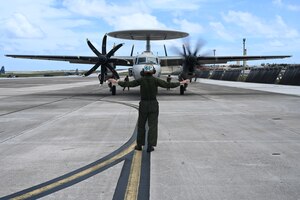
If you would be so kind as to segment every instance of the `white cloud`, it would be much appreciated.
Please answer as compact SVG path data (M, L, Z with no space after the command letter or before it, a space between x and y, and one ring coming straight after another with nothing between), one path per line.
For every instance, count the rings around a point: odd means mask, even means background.
M228 23L232 23L242 28L248 32L249 33L261 33L269 35L272 34L272 30L271 30L265 25L262 22L259 18L255 16L250 13L246 12L234 11L230 11L226 14L223 14L223 19Z
M291 11L300 11L300 5L287 5L287 9Z
M297 30L293 28L288 26L282 18L281 16L276 16L275 19L276 20L266 21L248 12L233 11L229 11L227 14L223 14L223 18L227 23L232 25L236 25L241 28L242 28L242 30L251 35L255 37L272 38L290 38L288 39L299 37L299 34Z
M142 1L122 5L120 4L107 3L106 1L102 0L99 1L95 0L89 1L91 0L65 0L63 4L66 8L72 12L82 16L86 16L91 17L102 20L106 22L116 30L122 29L143 28L165 28L166 26L159 21L156 16L150 14L151 9L145 5Z
M283 0L273 0L272 3L277 6L283 8L284 8L291 11L300 11L300 5L291 4L283 2Z
M81 16L86 16L96 18L100 18L108 22L110 22L115 19L116 19L120 16L127 15L138 12L143 12L141 6L138 10L135 6L138 4L121 5L121 4L106 3L106 1L104 0L64 0L63 3L66 9L72 12Z
M199 34L204 32L204 29L200 24L188 21L184 19L183 20L175 19L174 18L173 22L178 25L179 25L180 29L180 30L187 31L191 34L196 33L194 34Z
M273 25L274 31L276 31L278 39L280 37L289 39L290 38L295 38L299 37L299 34L297 30L288 26L282 18L283 17L279 16L280 15L276 16L276 20L274 24Z
M190 33L191 45L196 44L198 37L207 39L211 49L217 49L218 54L239 52L241 38L245 37L249 38L249 43L261 45L256 49L249 47L249 52L258 52L264 50L271 52L275 49L279 52L286 52L293 46L297 53L299 44L299 25L289 16L296 16L295 14L281 9L298 10L296 3L286 5L287 0L273 0L273 9L266 15L258 10L246 12L230 11L236 3L228 3L223 0L193 0L186 2L179 0L155 0L151 1L145 0L131 0L127 1L115 0L45 0L41 1L31 0L16 0L5 2L0 8L0 49L6 54L28 54L71 55L94 55L85 43L85 38L89 38L97 48L101 49L101 41L103 34L110 31L126 29L175 29ZM125 42L124 46L116 53L119 55L129 55L133 42L136 46L134 50L140 52L145 49L145 41L127 41L108 38L108 49L115 43ZM169 49L172 45L181 47L182 40L170 40L166 41L153 41L151 45L154 52L159 51L163 52L163 44L168 44ZM0 60L5 60L8 65L14 65L5 57ZM272 6L271 1L263 5ZM46 62L41 64L50 65L53 62ZM219 15L222 10L226 14ZM222 47L227 50L221 51ZM268 44L272 48L267 48ZM277 12L281 14L276 16ZM246 5L248 2L243 1Z
M76 14L79 14L83 16L96 17L100 17L98 16L105 17L107 14L109 17L113 14L110 13L110 11L113 11L112 7L108 7L105 2L106 1L98 1L90 0L92 1L78 0L73 0L75 1L69 0L64 0L63 2L63 6L68 10Z
M210 22L210 24L209 24L213 31L213 33L215 33L220 37L223 39L230 41L233 41L234 39L231 33L229 33L221 22Z
M156 17L149 14L139 13L135 13L131 15L126 15L120 16L113 21L112 24L116 30L133 29L163 29L167 27L164 24L160 23L158 19Z
M285 44L281 41L277 40L273 40L269 42L269 46L272 47L284 47Z
M272 3L278 6L282 6L283 5L282 0L273 0Z
M167 10L173 10L180 11L178 10L185 11L194 11L199 9L201 5L201 2L203 2L203 0L189 0L189 2L186 2L186 3L181 0L156 0L148 1L146 0L145 3L147 2L148 7L151 7L152 9Z
M14 15L5 22L5 26L8 36L8 37L19 38L40 38L44 37L45 34L43 32L40 28L40 27L36 25L31 23L23 14L19 13L15 13Z
M94 17L105 21L116 30L118 29L145 28L165 28L168 26L162 23L166 17L165 15L159 15L164 18L159 18L152 13L158 10L171 10L175 11L191 10L195 10L199 8L199 2L202 2L204 0L195 0L188 3L184 3L178 0L154 1L146 1L142 0L138 1L133 1L125 2L117 4L111 3L104 0L64 0L63 4L66 8L72 12L82 16ZM175 20L174 23L180 25L181 29L197 32L202 32L203 28L198 24L190 22L186 20ZM171 16L174 13L170 13Z
M93 29L85 29L88 27L93 27L92 23L89 19L81 18L75 16L67 10L62 7L55 7L54 0L44 0L38 3L33 0L16 0L16 3L12 3L8 2L2 7L0 9L4 13L0 17L0 38L3 44L10 47L5 50L6 54L10 52L15 53L19 52L22 54L50 54L73 50L79 53L83 51L82 48L85 44L85 38L96 35ZM99 38L99 30L97 35ZM63 54L69 54L64 52Z

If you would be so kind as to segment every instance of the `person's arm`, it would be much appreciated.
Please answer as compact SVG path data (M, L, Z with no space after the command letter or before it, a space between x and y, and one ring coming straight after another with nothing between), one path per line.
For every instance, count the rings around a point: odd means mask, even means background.
M167 82L158 78L157 79L158 86L159 86L163 88L174 88L184 84L187 84L191 81L188 80L184 80L179 82Z
M140 81L139 80L127 81L123 81L117 80L110 78L112 79L109 79L107 80L113 84L117 84L121 86L122 87L135 87L139 85L140 85Z
M180 85L189 84L190 82L190 80L189 79L185 79L187 80L180 81Z

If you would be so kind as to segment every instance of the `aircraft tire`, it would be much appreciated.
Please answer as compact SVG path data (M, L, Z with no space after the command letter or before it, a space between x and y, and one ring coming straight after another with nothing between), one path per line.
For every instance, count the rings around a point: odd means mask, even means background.
M184 85L180 85L180 95L184 95L185 88Z
M111 89L112 95L116 95L116 86L114 84Z

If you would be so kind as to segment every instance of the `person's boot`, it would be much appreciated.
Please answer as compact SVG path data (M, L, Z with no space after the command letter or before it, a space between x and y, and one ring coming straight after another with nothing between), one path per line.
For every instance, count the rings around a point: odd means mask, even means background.
M149 145L147 149L147 152L150 153L150 152L154 151L154 147L150 145Z
M135 148L135 150L141 151L142 150L142 146L140 145L136 145Z

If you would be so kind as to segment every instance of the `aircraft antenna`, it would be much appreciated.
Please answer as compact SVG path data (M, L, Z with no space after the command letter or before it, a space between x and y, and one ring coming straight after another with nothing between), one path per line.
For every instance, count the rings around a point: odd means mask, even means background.
M146 51L149 52L151 51L150 42L150 38L151 37L147 36L146 41Z
M167 53L166 46L164 45L165 56L167 57L168 56Z
M133 56L134 46L134 45L133 43L130 56Z

